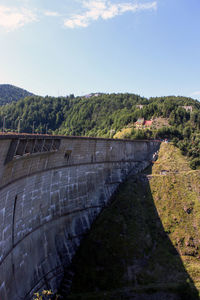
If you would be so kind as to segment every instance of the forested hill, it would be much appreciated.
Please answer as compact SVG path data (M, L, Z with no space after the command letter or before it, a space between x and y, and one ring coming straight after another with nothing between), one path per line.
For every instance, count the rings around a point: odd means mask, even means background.
M72 95L68 97L46 97L32 96L4 106L0 107L0 123L2 127L4 117L6 116L6 130L10 131L17 130L20 118L20 131L30 133L33 131L37 133L50 133L66 135L78 135L102 137L138 138L167 138L171 140L181 149L182 153L188 156L191 161L191 167L196 168L200 163L200 102L186 97L177 97L173 96L165 97L157 97L148 99L134 94L100 94L89 97L75 97ZM135 122L140 118L147 120L152 120L154 126L143 126L137 127ZM119 135L122 131L123 135Z
M0 84L0 105L4 105L4 104L13 102L26 97L29 96L33 95L33 94L25 90L18 87L12 86L14 85L4 84Z

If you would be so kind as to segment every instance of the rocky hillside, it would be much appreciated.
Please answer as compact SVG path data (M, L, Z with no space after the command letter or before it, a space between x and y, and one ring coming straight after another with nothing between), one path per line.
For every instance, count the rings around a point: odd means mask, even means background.
M94 224L91 231L82 244L73 262L72 269L73 278L70 299L100 299L133 299L138 300L145 299L175 299L180 300L199 299L200 281L200 188L200 171L190 170L187 159L181 155L180 150L170 144L162 143L158 159L151 169L145 173L130 177L128 181L122 185L109 206L103 211Z
M25 98L25 97L33 95L33 94L25 90L12 85L6 84L0 84L0 105L5 105L3 104L14 102L12 101L17 101L17 100Z

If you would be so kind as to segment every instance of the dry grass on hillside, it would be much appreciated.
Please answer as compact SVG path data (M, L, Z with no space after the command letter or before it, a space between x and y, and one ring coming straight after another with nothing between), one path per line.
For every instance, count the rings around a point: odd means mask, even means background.
M131 136L132 130L136 129L136 127L134 123L130 123L124 128L123 128L114 135L113 138L118 139L123 139ZM154 119L153 120L152 126L148 127L140 128L141 129L148 129L156 130L166 126L169 126L169 123L167 118L163 118L159 117Z
M169 122L168 118L164 118L160 117L158 118L154 118L153 121L153 128L154 128L158 129L163 127L164 126L169 126Z
M180 255L187 271L193 280L197 288L200 289L200 170L193 171L189 168L187 159L180 154L180 150L169 144L165 144L163 143L160 150L158 161L154 164L151 177L150 184L151 190L159 216L162 221L165 231L168 232L170 238ZM158 174L166 174L162 175L158 176Z

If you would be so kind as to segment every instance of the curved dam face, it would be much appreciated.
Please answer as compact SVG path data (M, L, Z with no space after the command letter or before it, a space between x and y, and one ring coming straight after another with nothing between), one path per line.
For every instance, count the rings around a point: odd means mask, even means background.
M154 153L159 149L160 143L156 141L132 141L90 138L30 135L1 135L0 140L0 300L31 299L34 293L42 289L51 289L56 291L63 276L64 270L70 263L83 236L90 228L93 221L108 201L118 186L130 172L137 172L145 168L152 159Z

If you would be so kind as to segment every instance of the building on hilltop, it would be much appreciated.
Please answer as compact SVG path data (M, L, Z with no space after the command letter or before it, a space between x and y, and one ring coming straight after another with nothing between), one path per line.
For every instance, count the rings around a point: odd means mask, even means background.
M192 112L193 111L193 107L191 106L182 106L182 108L184 108L188 113L188 111Z
M85 95L82 97L86 98L97 97L101 95L103 93L92 93L90 94Z
M137 108L142 109L144 106L145 105L136 105Z
M144 126L147 127L151 127L153 123L153 121L151 120L147 120L144 122Z
M135 122L135 126L138 128L142 128L151 127L153 124L153 120L145 120L144 118L140 118Z
M143 127L145 120L144 118L140 118L135 122L135 126L141 128L139 127Z

